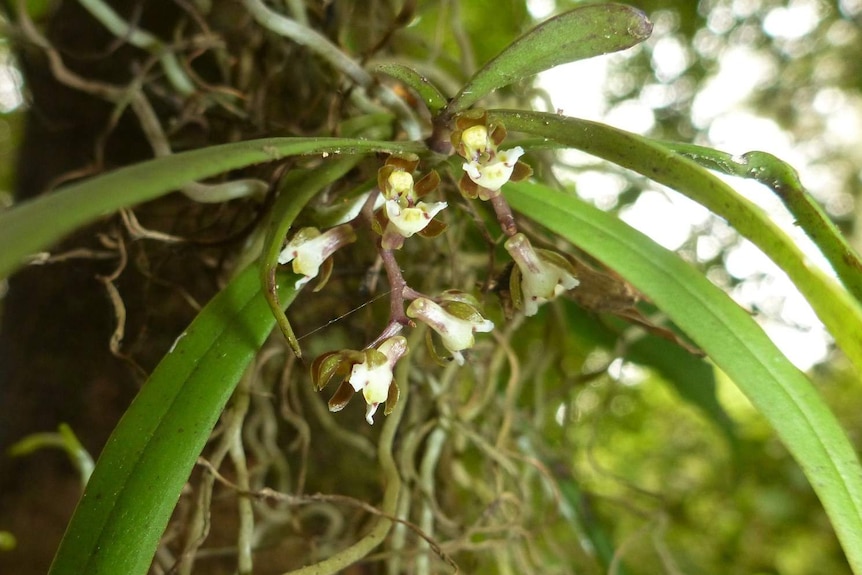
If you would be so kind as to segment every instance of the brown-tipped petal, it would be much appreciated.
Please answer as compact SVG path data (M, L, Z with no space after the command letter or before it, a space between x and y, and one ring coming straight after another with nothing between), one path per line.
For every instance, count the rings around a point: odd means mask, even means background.
M475 305L459 301L445 301L440 304L446 312L458 318L475 323L480 323L485 320Z
M429 222L427 226L418 232L416 233L424 238L433 238L438 236L444 232L448 228L447 224L435 219L434 219Z
M461 193L466 199L476 199L479 194L479 187L476 183L472 181L466 173L464 173L459 181L458 186Z
M565 257L560 253L544 249L536 248L536 251L540 258L564 270L572 275L572 276L577 277L577 272L573 264Z
M453 289L448 289L441 293L437 300L442 303L445 302L461 302L471 306L478 310L480 307L480 303L476 297L472 294L461 290Z
M489 131L489 139L493 142L494 146L499 146L505 139L507 135L507 130L503 124L495 124Z
M382 194L387 189L386 186L389 177L395 169L395 167L390 165L385 165L378 170L377 181L377 185Z
M330 277L333 269L333 263L332 258L327 258L323 263L318 274L318 281L314 287L312 291L316 293L323 289Z
M395 382L393 381L389 388L387 398L385 404L384 415L389 416L395 408L398 402L400 395L400 390Z
M463 131L470 127L478 125L487 125L487 114L485 110L481 109L471 109L473 110L468 110L461 113L456 120L456 129Z
M389 222L389 219L385 209L381 209L374 213L374 217L372 219L372 228L374 232L383 235L386 228Z
M421 198L433 191L437 188L441 180L439 174L434 170L432 170L414 184L414 192L417 198Z
M515 182L524 180L530 177L533 173L532 168L527 164L521 161L517 161L513 169L512 175L510 176L509 181Z
M341 351L331 351L320 355L314 361L311 366L311 377L316 390L321 391L338 371L342 369L342 375L346 375L348 369L344 368L345 359Z
M448 365L449 361L446 357L440 355L434 343L431 330L427 330L425 336L426 347L429 352L436 363L441 366L445 366Z
M463 151L461 145L461 138L463 131L461 130L457 130L452 132L450 136L450 140L452 147L457 153L463 157Z
M331 412L337 412L343 409L349 402L355 393L354 388L347 381L343 381L335 393L330 399L328 403L328 407Z
M398 156L400 155L390 155L385 162L385 166L391 166L394 168L410 173L414 172L419 163L419 159L417 155L411 153Z

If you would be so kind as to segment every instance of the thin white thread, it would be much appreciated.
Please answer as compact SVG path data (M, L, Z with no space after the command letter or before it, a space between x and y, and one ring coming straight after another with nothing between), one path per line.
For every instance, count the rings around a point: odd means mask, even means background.
M301 340L318 332L354 313L388 295L392 292L392 289L380 294L351 310L335 318L305 334L296 338L297 340Z

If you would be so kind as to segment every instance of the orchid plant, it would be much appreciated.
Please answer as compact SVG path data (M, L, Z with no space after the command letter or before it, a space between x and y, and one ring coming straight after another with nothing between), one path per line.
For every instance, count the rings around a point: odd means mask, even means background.
M511 355L509 329L538 324L564 301L593 302L592 312L616 311L685 351L683 362L701 362L704 354L748 396L800 464L820 498L854 571L862 575L862 469L846 434L808 380L775 347L749 315L691 265L621 222L542 178L540 153L566 148L579 149L679 191L706 206L763 249L796 283L856 369L862 371L860 262L841 235L811 205L792 168L765 153L736 157L699 146L659 142L601 124L553 113L495 108L495 92L559 64L631 48L650 36L651 22L640 10L614 3L588 3L550 19L518 38L480 68L450 97L414 68L398 63L367 64L342 50L323 35L257 0L242 0L249 18L278 38L304 46L343 75L352 112L332 135L265 138L172 154L84 181L0 213L0 277L10 275L27 257L104 214L154 199L179 188L193 201L203 193L208 201L251 200L264 188L271 189L265 215L237 261L234 277L182 334L143 387L101 455L51 570L53 575L93 572L146 574L180 493L232 394L236 393L275 325L281 348L305 357L288 316L301 312L291 302L325 295L339 272L361 260L353 250L370 249L372 270L384 270L389 317L351 331L349 344L312 336L301 345L315 350L309 386L319 391L336 380L326 426L346 426L345 443L368 452L367 436L382 426L376 450L385 482L381 511L359 538L298 573L335 573L371 553L411 510L398 502L404 480L393 454L395 433L418 384L416 339L424 337L437 368L422 379L434 391L428 397L460 396L440 391L454 370L481 371L483 349ZM840 282L811 267L789 236L708 169L756 179L783 195L791 209L809 205L800 220L831 260ZM512 418L504 417L497 446L474 435L465 424L487 405L479 396L475 405L443 403L409 440L440 457L440 442L452 428L501 461ZM253 180L227 189L195 182L250 165L288 160L271 185ZM178 95L196 89L172 54L147 43ZM484 261L484 282L474 272L464 281L458 273L411 273L432 258L445 271L463 258ZM485 239L487 255L468 254L458 244L468 233ZM672 324L656 327L638 310L643 301L664 313ZM149 126L145 93L139 91L132 109L157 138L160 126ZM522 457L551 477L557 467L532 453ZM251 573L251 537L241 547L242 572ZM347 405L357 393L365 400L364 418L370 428ZM505 402L513 406L518 374L513 366ZM247 488L237 489L249 498L273 495ZM241 437L241 430L225 424L224 437ZM316 278L315 294L297 294ZM122 36L143 41L130 26ZM422 534L434 531L425 514ZM423 487L423 497L433 497L433 488ZM88 1L109 16L110 8ZM706 398L697 407L713 409Z

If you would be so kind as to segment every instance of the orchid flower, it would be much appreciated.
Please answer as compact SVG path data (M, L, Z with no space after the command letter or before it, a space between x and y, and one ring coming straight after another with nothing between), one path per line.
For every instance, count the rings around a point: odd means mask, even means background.
M380 211L376 221L377 229L383 236L381 244L384 249L398 249L403 245L404 239L412 236L417 233L426 237L436 236L445 229L445 225L434 220L435 216L448 206L447 202L424 202L419 199L434 190L441 180L436 172L432 171L418 181L414 181L412 173L418 164L418 158L404 158L393 156L388 159L386 163L378 172L378 185L385 200L384 209Z
M516 264L510 280L510 289L516 307L522 307L526 316L531 316L537 313L539 305L551 300L579 284L573 266L561 255L551 251L535 249L524 234L518 233L507 240L504 245Z
M334 375L340 375L345 378L329 402L329 411L336 412L344 408L356 392L361 392L366 402L366 421L373 425L373 417L381 403L386 403L385 414L389 414L396 405L399 393L393 374L395 363L408 352L406 337L394 336L383 341L378 347L362 351L346 350L329 352L318 357L312 365L312 376L318 390L322 389Z
M310 227L300 229L284 247L278 257L278 264L284 264L292 262L292 268L294 272L302 276L295 284L295 288L299 289L320 273L320 269L331 255L338 249L356 240L355 233L350 225L345 224L329 229L322 233L316 228ZM331 265L324 275L324 281L331 269Z
M466 161L461 165L465 172L459 183L459 188L464 196L471 199L478 197L483 200L488 200L498 196L503 185L510 181L519 181L527 178L532 172L531 168L519 159L526 152L519 146L504 151L498 148L507 135L503 124L490 124L485 112L465 113L456 120L456 130L451 137L453 146Z
M477 308L478 303L469 295L454 291L448 291L441 296L439 304L427 298L418 298L411 303L406 312L408 317L422 321L440 335L444 347L451 353L454 360L460 365L464 364L463 350L472 348L475 342L474 332L490 332L494 327L494 323L482 317Z

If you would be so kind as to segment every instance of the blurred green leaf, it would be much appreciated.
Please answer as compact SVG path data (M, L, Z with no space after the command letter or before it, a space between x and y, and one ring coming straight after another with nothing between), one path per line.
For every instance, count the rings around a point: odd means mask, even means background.
M728 375L772 426L804 471L826 510L851 565L856 573L862 573L862 469L853 447L832 413L806 377L789 362L748 314L689 264L616 218L576 198L541 185L523 182L506 184L505 193L512 207L570 241L616 272L642 292L703 350Z
M557 484L563 497L563 501L567 504L565 515L580 537L586 536L596 557L604 570L609 571L621 549L615 548L612 538L602 524L594 511L590 498L586 495L563 463L559 462L553 462L549 465L557 479ZM627 575L631 572L621 560L615 567L614 573L618 575Z
M346 138L268 138L208 147L159 158L120 169L20 204L0 214L0 279L8 276L30 255L49 246L77 228L119 209L154 199L191 182L254 164L279 160L292 155L341 154L428 152L420 143L375 141Z
M94 463L91 456L80 442L72 430L66 423L59 425L57 433L37 433L25 437L11 446L9 450L9 455L15 457L29 455L40 449L49 448L57 448L64 451L77 470L81 478L82 486L88 482L94 467Z
M702 411L715 426L723 432L731 445L737 445L736 425L718 400L714 367L705 360L690 353L679 346L656 336L649 336L638 339L630 345L628 358L635 362L655 369L662 377L677 393L684 400Z
M422 76L414 70L408 67L397 64L380 64L375 69L377 72L385 74L402 82L416 91L422 99L424 103L432 114L436 114L444 108L447 104L447 100L436 86L435 86L426 78Z
M547 20L512 43L497 56L482 67L452 100L446 110L448 114L454 114L467 109L483 97L495 90L558 65L625 49L637 44L649 37L653 26L644 14L635 8L619 4L604 3L585 5Z

